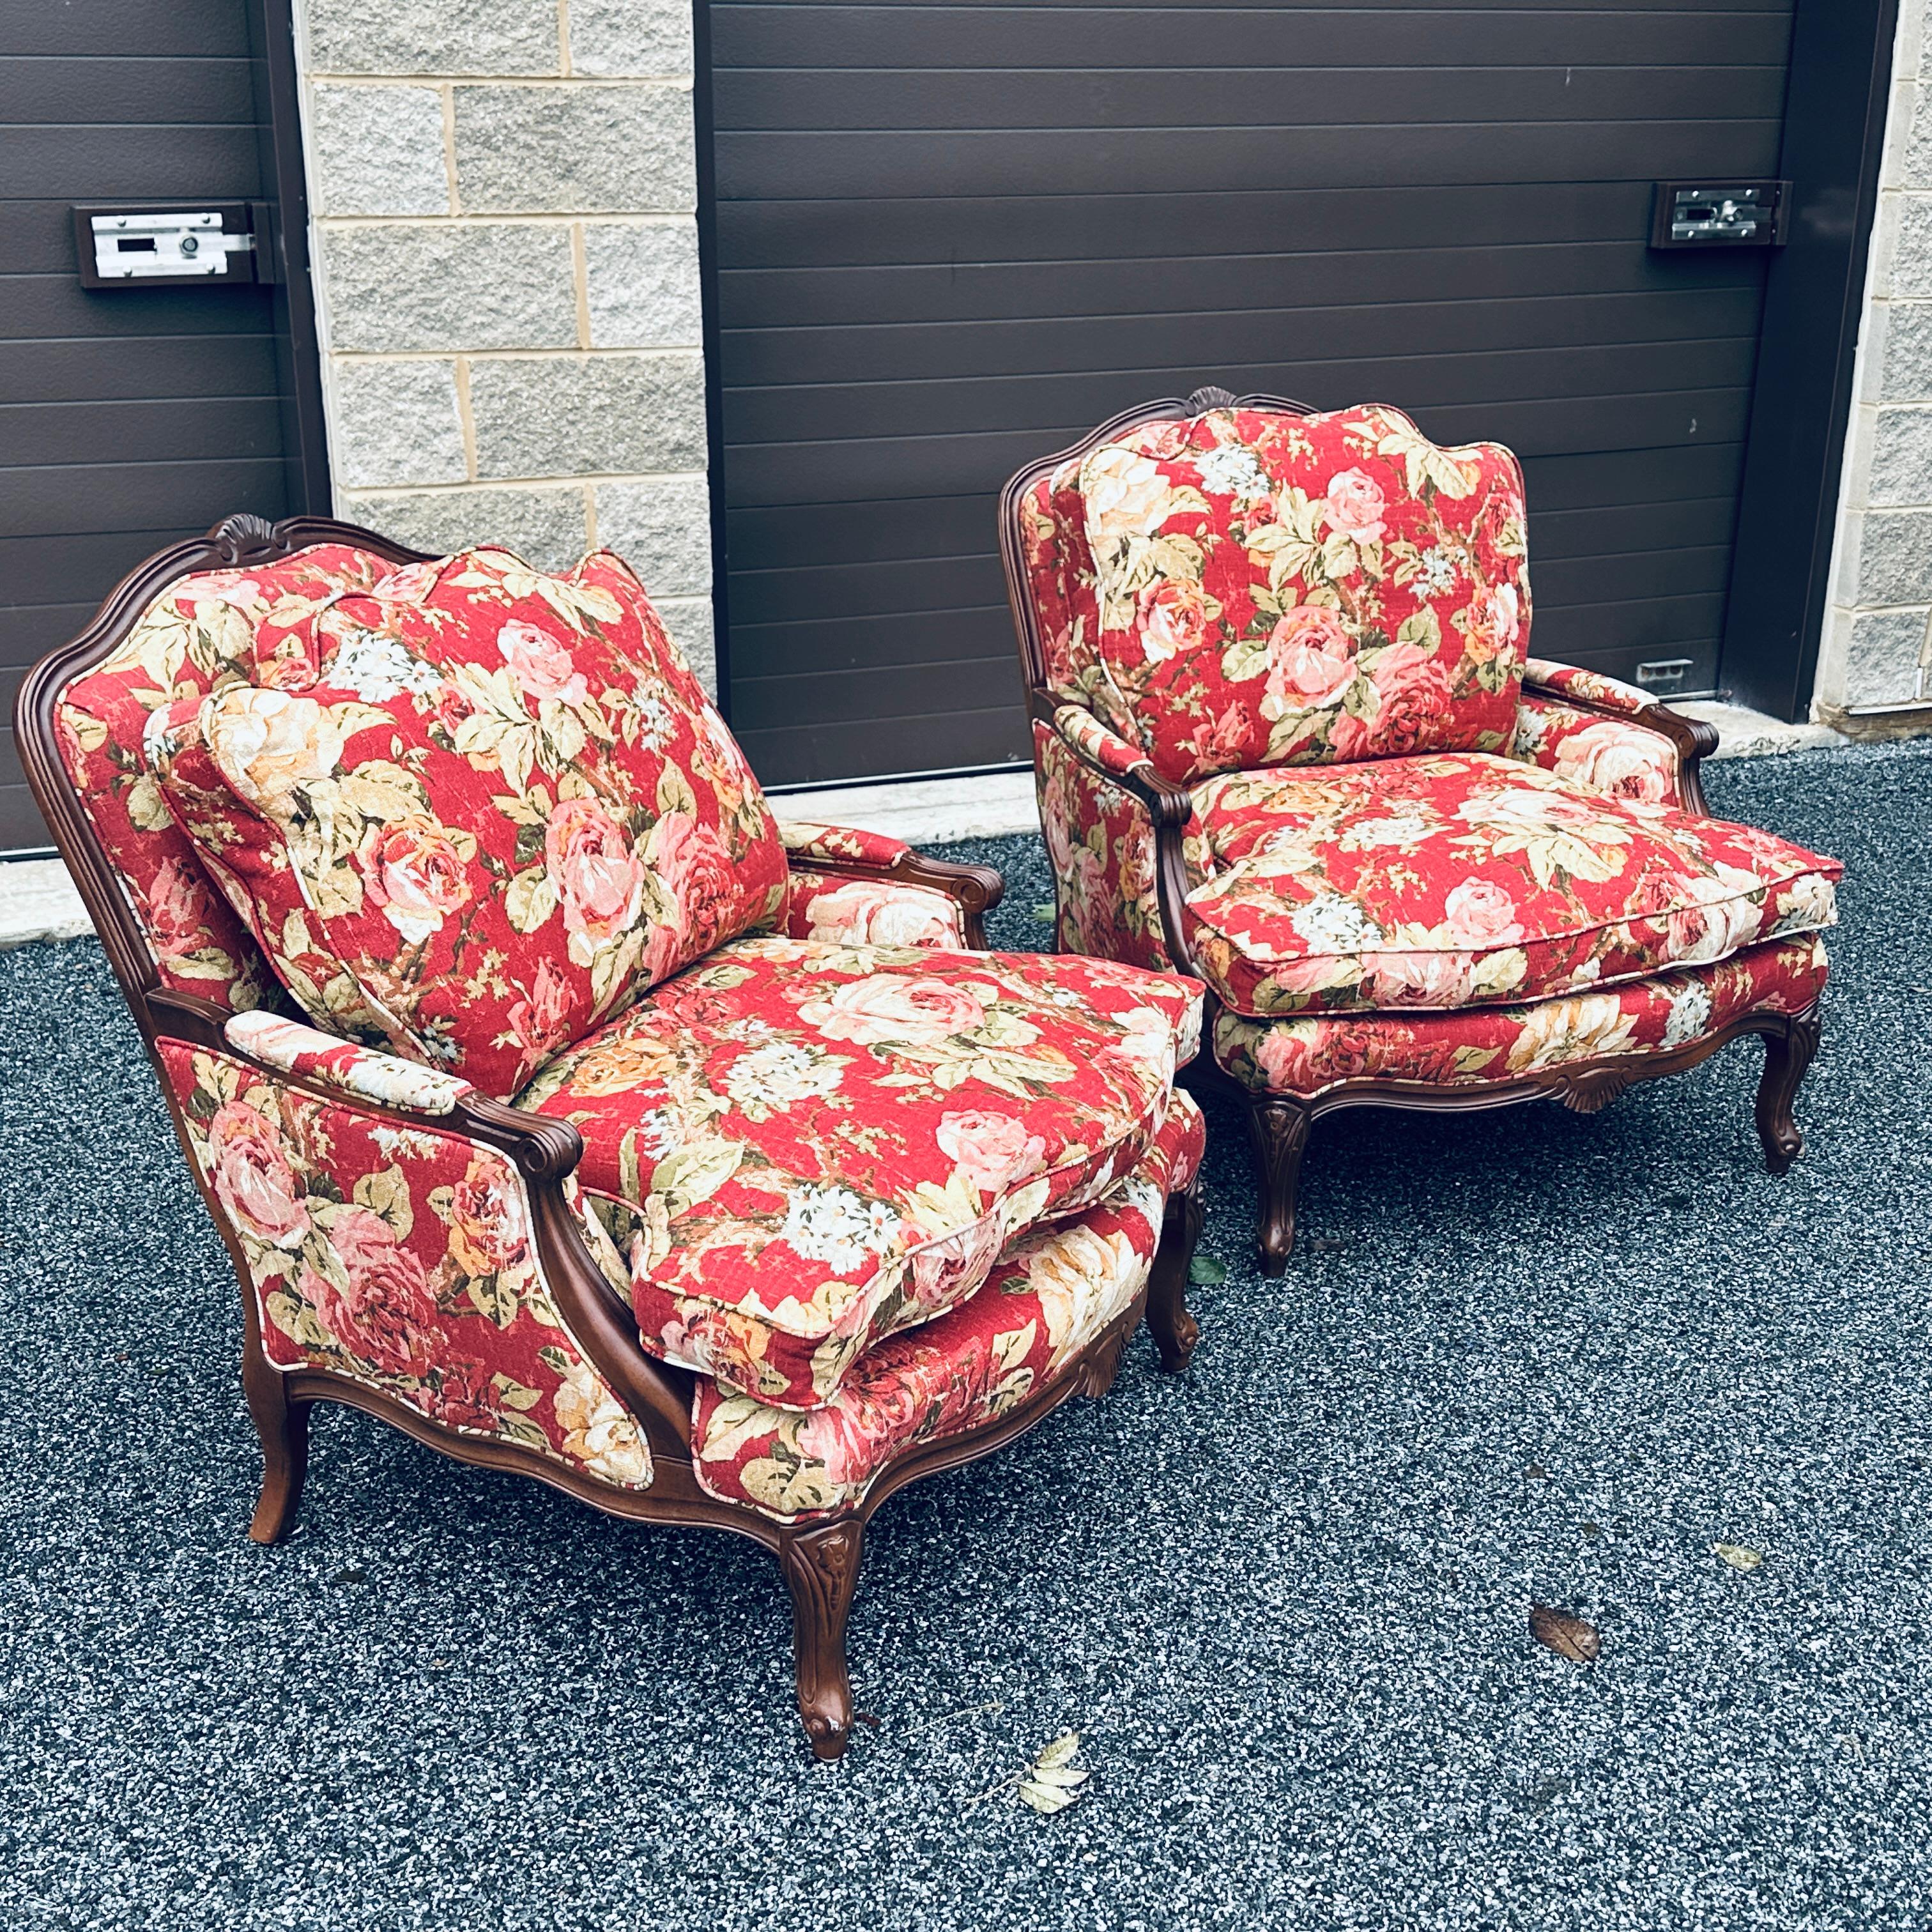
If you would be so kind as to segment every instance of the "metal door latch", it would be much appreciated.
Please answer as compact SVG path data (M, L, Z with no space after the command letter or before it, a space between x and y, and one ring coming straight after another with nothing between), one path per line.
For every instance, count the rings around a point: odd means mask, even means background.
M232 284L273 279L256 254L267 226L262 206L242 202L188 210L75 208L73 211L82 286L105 289L130 285Z
M1719 184L1661 182L1655 185L1650 247L1659 249L1784 246L1791 183L1783 180L1756 180Z

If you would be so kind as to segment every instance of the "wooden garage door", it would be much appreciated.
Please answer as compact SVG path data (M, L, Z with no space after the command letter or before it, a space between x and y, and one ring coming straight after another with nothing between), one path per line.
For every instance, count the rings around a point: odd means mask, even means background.
M92 0L86 5L0 0L0 851L46 846L48 837L20 770L10 730L13 700L26 668L83 626L102 598L142 556L234 511L281 516L312 496L320 446L296 460L301 428L286 419L298 384L285 292L268 286L85 290L79 283L71 205L165 202L186 212L209 201L274 200L279 184L266 125L268 82L260 0Z
M1689 658L1682 693L1713 686L1763 293L1766 255L1646 250L1654 181L1777 172L1791 0L1574 5L984 4L715 2L712 9L716 290L734 723L770 782L971 766L1024 755L1010 625L994 550L994 493L1010 470L1136 401L1209 382L1294 394L1321 406L1380 399L1408 408L1439 440L1502 439L1527 459L1539 651L1630 676L1640 662Z

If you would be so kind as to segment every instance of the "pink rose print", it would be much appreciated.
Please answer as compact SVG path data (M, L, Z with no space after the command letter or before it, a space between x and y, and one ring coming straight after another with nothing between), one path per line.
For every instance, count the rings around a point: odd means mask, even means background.
M658 820L650 835L648 854L652 868L680 914L680 939L690 951L706 950L714 940L734 886L730 856L714 830L700 825L686 813L674 811Z
M634 924L640 908L646 872L622 829L602 808L588 800L574 798L561 801L551 814L544 835L546 872L559 892L566 930L596 945L612 938Z
M1381 538L1385 529L1386 502L1382 489L1361 470L1351 469L1337 473L1330 478L1326 496L1324 522L1330 530L1358 543L1369 543Z
M449 1252L465 1273L472 1276L502 1274L524 1265L530 1256L530 1234L522 1201L505 1183L500 1160L472 1158L464 1178L454 1189L449 1220Z
M957 1172L984 1196L998 1196L1015 1182L1038 1172L1043 1162L1045 1142L1040 1136L1028 1135L1024 1124L1011 1117L984 1111L952 1112L943 1116L934 1136L939 1148L955 1162Z
M1276 624L1270 636L1267 694L1288 712L1326 704L1337 698L1356 676L1356 643L1347 634L1334 610L1322 606L1299 605L1287 611Z
M508 1028L514 1042L530 1052L546 1052L566 1041L571 1008L570 985L565 975L550 958L540 959L527 995L512 1004L507 1016Z
M208 1123L206 1140L209 1181L222 1205L242 1232L266 1244L290 1250L298 1248L311 1226L300 1184L282 1149L280 1137L259 1111L237 1100L222 1103Z
M985 1021L988 1002L973 984L880 974L842 985L829 997L810 1001L800 1009L800 1017L828 1038L864 1044L934 1045L957 1035L976 1030Z
M1448 892L1444 901L1445 920L1454 936L1466 946L1477 947L1515 944L1523 938L1514 902L1507 890L1492 883L1472 878L1466 880Z
M370 824L356 855L368 897L407 942L419 944L440 929L447 916L460 908L472 896L464 848L473 853L474 841L452 832L431 818L414 814L388 824Z
M912 1259L910 1300L915 1306L937 1313L965 1298L989 1275L1004 1242L999 1216L989 1213L964 1228L918 1251Z
M437 1322L436 1307L421 1261L399 1243L388 1224L374 1212L358 1206L346 1206L334 1213L326 1238L347 1279L342 1288L314 1269L304 1271L302 1292L314 1304L324 1326L341 1346L383 1373L420 1376L436 1358L444 1338Z
M148 930L161 958L170 962L184 958L209 943L211 937L207 922L211 908L207 890L189 866L177 858L169 858L160 866L144 894L143 908Z
M1515 586L1505 583L1479 592L1468 609L1466 646L1471 658L1478 663L1492 661L1511 647L1521 632L1520 601Z
M1147 659L1154 663L1198 648L1208 639L1209 621L1207 602L1199 585L1165 578L1142 590L1138 595L1137 625Z
M500 1418L494 1386L486 1368L472 1358L446 1358L438 1364L434 1388L426 1391L431 1409L440 1420L451 1426L488 1432L495 1430Z
M496 646L526 695L538 701L554 700L568 705L583 705L589 697L586 680L567 648L535 626L514 620L505 624L498 634Z

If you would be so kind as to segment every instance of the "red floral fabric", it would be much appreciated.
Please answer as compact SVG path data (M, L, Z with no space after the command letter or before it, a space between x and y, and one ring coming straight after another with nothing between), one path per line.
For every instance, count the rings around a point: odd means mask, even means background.
M284 634L342 590L370 584L391 568L386 560L344 545L314 545L273 565L188 574L157 596L106 659L66 686L56 711L60 750L68 773L151 949L162 985L240 1011L268 1004L279 995L249 932L209 884L188 838L176 822L142 759L143 736L151 713L259 674L258 631L271 662Z
M1115 734L1083 706L1064 704L1056 710L1052 724L1054 734L1107 771L1118 776L1151 770L1146 752Z
M957 901L938 890L880 878L857 878L802 869L795 857L788 878L782 930L789 937L854 945L964 948L964 915Z
M1506 750L1512 740L1529 625L1522 476L1514 456L1496 444L1440 449L1396 410L1366 405L1323 416L1240 409L1140 425L1087 453L1078 467L1081 532L1093 562L1095 632L1081 639L1086 613L1077 610L1070 650L1090 650L1112 701L1092 708L1146 748L1157 771L1179 783L1241 767L1350 761L1438 749Z
M1219 1064L1246 1087L1306 1099L1352 1079L1404 1079L1448 1088L1503 1083L1555 1066L1621 1054L1642 1054L1682 1046L1714 1034L1746 1012L1798 1014L1821 996L1828 969L1823 941L1810 935L1751 947L1726 960L1588 993L1523 1004L1406 1015L1381 1012L1260 1021L1224 1012L1216 1018L1212 1049Z
M1530 658L1525 664L1525 688L1635 716L1656 706L1658 700L1640 687L1607 675L1554 662Z
M780 820L778 829L787 854L798 860L857 862L885 869L915 855L910 844L891 836L856 828L825 826L803 821Z
M272 1013L258 1010L232 1015L223 1028L225 1040L238 1052L282 1072L328 1084L376 1106L436 1115L451 1112L464 1095L474 1090L468 1083L447 1073L370 1049Z
M506 550L482 550L400 571L290 627L272 663L272 682L232 685L157 721L148 752L164 792L218 879L242 906L286 985L317 1021L459 1072L488 1093L503 1094L644 989L745 929L777 920L785 892L785 860L775 823L742 754L622 561L599 553L562 579L536 572Z
M1640 802L1683 806L1681 758L1675 742L1633 718L1608 718L1526 690L1520 706L1513 755L1552 772L1584 790Z
M737 941L666 984L544 1072L518 1104L577 1124L586 1144L578 1177L632 1266L633 1306L646 1348L769 1402L802 1408L830 1400L858 1356L886 1333L929 1320L977 1289L1005 1243L1028 1225L1084 1210L1137 1162L1165 1118L1177 1060L1192 1049L1201 995L1193 983L1091 959L849 947L766 937Z
M1756 829L1582 790L1549 772L1491 754L1460 752L1307 772L1231 774L1196 789L1197 814L1210 850L1214 875L1187 895L1195 961L1228 1006L1256 1017L1310 1010L1444 1009L1570 993L1726 956L1759 941L1833 924L1838 864Z
M694 1403L693 1466L700 1483L711 1494L790 1522L856 1504L882 1468L916 1445L941 1440L1005 1413L1057 1378L1067 1363L1130 1307L1144 1288L1160 1237L1167 1196L1190 1186L1202 1155L1203 1123L1191 1096L1179 1092L1159 1135L1132 1170L1077 1220L1027 1233L1003 1253L975 1297L914 1332L885 1340L866 1353L829 1404L801 1414L700 1384Z
M164 1040L158 1051L206 1185L240 1240L256 1298L265 1352L278 1368L321 1368L387 1394L430 1422L462 1434L514 1444L624 1490L646 1489L652 1480L650 1450L634 1420L590 1364L560 1316L537 1262L525 1189L509 1162L496 1150L450 1132L398 1124L361 1109L307 1096L232 1058Z
M1036 789L1042 833L1056 880L1056 946L1064 952L1115 959L1151 970L1171 970L1155 885L1155 847L1151 818L1139 800L1080 760L1058 734L1036 720L1034 726Z

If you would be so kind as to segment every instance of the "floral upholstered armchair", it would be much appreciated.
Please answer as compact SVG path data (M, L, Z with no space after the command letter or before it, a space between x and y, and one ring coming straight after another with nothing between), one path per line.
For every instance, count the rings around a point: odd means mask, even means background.
M554 578L497 549L433 560L347 525L236 518L149 560L115 592L88 631L28 676L16 713L26 766L148 1046L183 1147L243 1286L244 1387L266 1462L251 1534L276 1540L298 1507L311 1405L348 1402L452 1456L541 1479L621 1517L731 1528L774 1551L792 1595L799 1708L820 1756L844 1750L852 1716L843 1634L868 1519L903 1484L989 1454L1076 1392L1101 1394L1144 1310L1165 1366L1184 1366L1196 1333L1184 1303L1202 1124L1173 1076L1198 1039L1198 991L1186 980L1100 962L988 955L980 927L998 875L926 860L890 838L776 821L736 745L622 563L604 554Z
M1133 410L1011 479L1001 500L1002 542L1032 718L1041 818L1056 876L1061 949L1192 975L1208 988L1212 1063L1246 1103L1259 1171L1262 1260L1279 1273L1292 1249L1298 1167L1312 1120L1340 1106L1483 1108L1546 1095L1592 1111L1632 1082L1687 1068L1745 1031L1767 1042L1756 1122L1770 1167L1783 1172L1801 1148L1791 1102L1816 1047L1838 865L1762 832L1706 815L1696 766L1716 736L1616 680L1532 658L1522 472L1499 446L1441 449L1396 410L1370 406L1322 415L1282 399L1210 390Z

